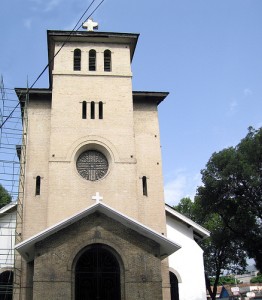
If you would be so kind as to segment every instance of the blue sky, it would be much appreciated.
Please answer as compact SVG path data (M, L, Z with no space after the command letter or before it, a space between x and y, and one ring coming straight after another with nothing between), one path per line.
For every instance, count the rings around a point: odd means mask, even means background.
M93 15L94 20L99 22L99 31L141 33L132 65L134 90L167 91L171 93L159 107L164 180L165 184L165 201L173 206L183 197L188 196L193 197L197 186L201 184L200 170L204 168L212 153L229 146L234 146L246 135L249 125L259 129L262 125L262 0L165 0L161 1L149 0L106 0ZM46 30L51 29L68 30L72 29L91 1L78 0L1 0L0 11L1 44L0 51L0 73L4 78L5 86L9 88L26 86L27 76L30 84L35 80L47 63ZM48 87L48 76L46 72L34 87ZM96 0L92 8L100 3Z

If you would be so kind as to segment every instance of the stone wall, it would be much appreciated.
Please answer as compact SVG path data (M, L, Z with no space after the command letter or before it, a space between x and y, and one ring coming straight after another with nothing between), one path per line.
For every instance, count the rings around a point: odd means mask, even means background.
M146 300L157 300L162 298L161 262L159 257L159 245L135 232L127 227L99 213L96 213L75 223L37 244L36 245L36 257L34 263L33 294L34 299L40 300L43 299L74 299L74 279L75 266L79 254L84 248L97 243L106 245L116 257L119 263L121 272L121 299L130 300L136 300L141 299Z

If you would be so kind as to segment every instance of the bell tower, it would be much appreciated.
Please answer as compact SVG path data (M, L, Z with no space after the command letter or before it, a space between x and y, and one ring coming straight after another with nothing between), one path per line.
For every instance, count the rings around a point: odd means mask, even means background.
M24 299L45 299L42 292L47 291L50 299L79 299L89 293L83 286L83 292L75 292L77 282L77 289L86 284L85 279L74 279L77 270L87 270L80 262L98 255L108 255L117 267L118 281L117 295L107 299L138 299L142 292L147 295L140 299L168 299L170 293L167 266L164 258L180 248L166 238L166 226L161 163L160 139L157 108L169 93L162 92L133 91L131 64L139 35L126 33L114 33L87 31L72 32L62 31L47 31L48 42L49 74L50 85L49 89L16 89L22 103L29 92L27 111L28 118L25 189L22 235L23 242L18 245L17 249L25 260L22 272L23 276L22 287ZM57 292L63 280L67 283L64 294ZM54 259L55 252L59 257L59 264ZM54 270L54 264L58 264ZM46 268L45 272L40 268Z

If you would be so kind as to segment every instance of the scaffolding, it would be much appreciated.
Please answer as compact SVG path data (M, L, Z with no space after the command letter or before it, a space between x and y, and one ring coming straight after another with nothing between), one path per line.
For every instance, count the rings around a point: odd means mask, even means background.
M26 139L27 123L27 115L26 111L27 101L27 96L23 103L19 103L15 90L10 88L5 88L3 78L1 75L0 82L0 171L0 184L8 193L11 197L11 202L0 209L0 295L0 299L12 299L12 292L15 299L20 299L21 275L21 267L22 261L20 256L14 249L14 245L21 242L22 238L21 234L23 221L23 206L24 190L25 168ZM9 279L7 284L1 281L1 274L9 272Z

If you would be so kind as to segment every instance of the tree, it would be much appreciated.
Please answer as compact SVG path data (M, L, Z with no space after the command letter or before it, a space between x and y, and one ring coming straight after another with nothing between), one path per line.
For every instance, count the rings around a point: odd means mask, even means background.
M10 195L4 187L0 184L0 209L6 205L6 204L10 203L12 198L11 197Z
M201 205L202 204L196 196L194 203L190 198L183 198L178 205L174 207L176 210L190 218L210 231L210 237L204 240L199 242L199 244L202 248L204 252L204 259L206 275L206 286L212 300L216 299L217 287L219 284L221 275L226 270L233 273L237 272L240 273L244 271L246 266L246 252L242 249L243 245L236 242L232 233L223 221L219 214L211 212L206 212ZM213 289L211 289L211 283L212 281Z
M221 276L219 280L219 285L230 285L234 284L238 283L237 284L241 283L240 280L237 279L233 276ZM214 283L214 278L213 279L212 277L210 281L212 286Z
M250 283L262 283L262 274L259 274L255 277L251 278Z
M241 245L242 249L251 257L255 259L257 268L262 271L262 128L256 130L250 127L247 136L235 147L230 147L219 152L213 154L207 164L205 169L201 171L203 186L199 187L197 191L197 197L199 204L202 208L204 214L214 213L218 215L225 226L231 233L235 243Z
M234 238L234 236L224 223L222 218L218 214L214 213L212 214L210 213L207 218L203 224L204 227L210 230L210 238L204 240L200 242L200 245L204 251L204 261L206 274L210 279L213 278L213 290L210 285L206 285L212 300L216 300L217 287L220 283L221 275L225 273L243 273L245 270L247 265L246 260L246 253L243 249L243 244L238 243Z
M241 273L245 271L247 256L254 258L256 262L256 266L261 272L262 266L262 128L256 130L250 127L246 136L236 147L230 147L213 154L207 163L206 168L201 171L203 185L198 188L196 196L193 203L189 198L183 198L180 203L174 208L187 216L206 228L211 232L210 238L203 240L200 244L204 251L204 258L206 273L206 280L207 288L212 299L215 299L219 279L224 272ZM210 278L213 278L213 291L210 285Z
M196 221L197 217L197 214L195 212L195 204L189 197L186 197L182 198L177 206L174 206L174 209L181 213L187 217L191 219Z

